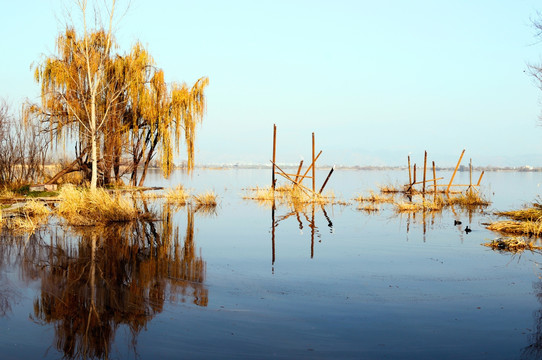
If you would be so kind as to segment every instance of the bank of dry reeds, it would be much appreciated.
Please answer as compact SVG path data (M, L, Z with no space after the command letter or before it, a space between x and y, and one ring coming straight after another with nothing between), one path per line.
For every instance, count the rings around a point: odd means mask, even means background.
M88 190L90 189L79 189L71 185L66 185L61 188L59 196L61 201L56 212L65 219L69 224L81 226L89 225L104 224L114 222L126 222L134 220L142 216L132 202L120 194L113 195L102 189Z
M541 250L542 248L541 246L535 245L534 241L520 237L513 237L509 238L504 238L493 240L490 242L482 244L495 250L504 251L515 253L524 251L525 250L535 251L536 250Z
M512 220L503 220L494 222L488 225L487 229L501 233L521 235L542 236L542 205L538 203L534 203L532 206L518 210L499 212L495 212L496 215L508 218Z

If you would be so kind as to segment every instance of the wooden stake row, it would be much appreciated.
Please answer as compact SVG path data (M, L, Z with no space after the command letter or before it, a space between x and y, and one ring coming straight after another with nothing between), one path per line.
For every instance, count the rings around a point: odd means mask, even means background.
M469 173L470 179L469 184L453 184L454 179L460 165L465 152L465 148L461 154L448 184L437 184L437 180L442 180L442 177L438 178L436 176L436 172L435 161L432 162L433 170L433 179L426 179L427 163L427 151L425 151L424 158L423 181L419 182L416 181L416 164L413 165L413 169L411 171L411 163L410 154L408 157L408 163L409 183L405 187L405 192L412 192L414 185L422 184L422 193L426 194L426 183L433 182L433 184L428 184L428 186L433 186L433 190L436 194L438 186L446 186L445 193L449 193L451 187L467 187L467 191L474 189L474 190L478 191L476 188L480 186L484 171L482 171L477 183L473 185L472 178L472 173L473 169L472 164L472 159L470 159L469 168Z
M303 164L303 159L300 163L296 174L289 174L283 171L276 163L276 144L277 128L275 124L273 126L273 157L271 161L272 165L272 186L273 192L276 188L276 180L275 175L278 174L282 176L297 186L306 193L311 192L313 196L321 194L325 187L334 170L334 166L330 171L318 193L316 193L315 164L322 153L321 150L316 156L315 151L315 135L313 131L312 136L312 159L311 163L303 175L300 176ZM312 179L312 190L301 184L305 178ZM306 176L312 170L312 176Z

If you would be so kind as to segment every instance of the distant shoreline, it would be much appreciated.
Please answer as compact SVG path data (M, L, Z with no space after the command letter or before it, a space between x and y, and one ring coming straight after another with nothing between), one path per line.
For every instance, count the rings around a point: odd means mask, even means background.
M201 164L194 167L200 169L224 170L233 169L271 169L272 165L254 164ZM504 172L542 172L542 167L523 166L513 167L480 166L473 166L473 171ZM408 166L357 166L335 165L335 170L344 170L353 171L357 170L372 171L408 170ZM299 165L291 164L280 164L276 164L284 169L297 169ZM437 166L436 171L453 171L456 167L443 167ZM316 169L323 170L328 170L334 166L332 165L321 165L316 167ZM461 165L458 170L462 172L469 171L469 166ZM175 166L176 169L183 169L183 166ZM419 171L423 167L418 167Z

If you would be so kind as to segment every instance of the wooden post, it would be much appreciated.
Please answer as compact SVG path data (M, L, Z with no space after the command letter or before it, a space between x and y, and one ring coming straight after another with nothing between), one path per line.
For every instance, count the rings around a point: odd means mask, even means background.
M312 172L312 188L313 194L315 191L315 136L313 131L312 136L312 161L313 165Z
M459 167L463 156L465 152L465 149L463 149L463 150L457 164L453 173L449 184L446 191L448 193L450 188L452 184L457 171Z
M295 179L296 183L298 181L299 175L302 168L303 162L303 160L301 160L299 165L297 173Z
M321 194L325 187L327 183L335 168L335 166L333 166L333 167L330 171L321 188L319 192L319 194Z
M411 168L410 154L408 157L408 164L409 180L409 184L412 184Z
M307 169L303 175L299 180L298 183L301 184L306 176L307 176L308 172L315 166L315 161L318 160L318 159L322 153L322 151L320 151L309 167Z
M484 172L483 170L480 176L478 181L477 186L480 186L481 181L484 174Z
M471 191L472 191L472 158L470 158L469 167L469 185L468 190Z
M273 152L272 156L273 156L272 162L273 160L272 171L272 186L273 192L275 189L276 182L275 177L275 173L276 153L276 124L274 124L273 129L274 129L273 134Z
M433 170L434 188L434 193L436 197L437 191L437 187L436 170L435 163L433 160L432 164Z
M425 194L426 171L427 165L427 151L425 151L424 160L424 165L423 178L422 193Z
M416 181L416 164L414 164L413 169L413 183L412 183L413 185Z

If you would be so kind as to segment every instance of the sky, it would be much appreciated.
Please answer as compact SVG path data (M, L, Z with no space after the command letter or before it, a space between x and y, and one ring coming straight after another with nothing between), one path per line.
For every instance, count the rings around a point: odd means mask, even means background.
M542 62L542 42L536 38L532 22L542 10L542 2L533 0L387 0L380 1L350 0L282 0L240 1L132 0L124 16L118 20L115 31L120 53L127 52L137 40L147 47L168 81L192 83L202 76L210 77L207 91L207 112L196 136L196 164L268 164L272 156L273 123L277 125L277 162L296 163L311 156L311 133L315 133L317 151L323 150L319 163L358 166L405 165L409 154L416 163L423 163L424 149L439 166L453 166L464 148L475 166L542 166L542 92L529 74L528 65ZM14 109L19 109L24 99L39 100L39 86L33 80L32 65L54 53L55 39L66 23L64 14L71 2L63 0L39 0L17 1L0 0L0 42L3 54L0 58L0 96L8 101ZM127 1L119 0L118 9L126 9Z

